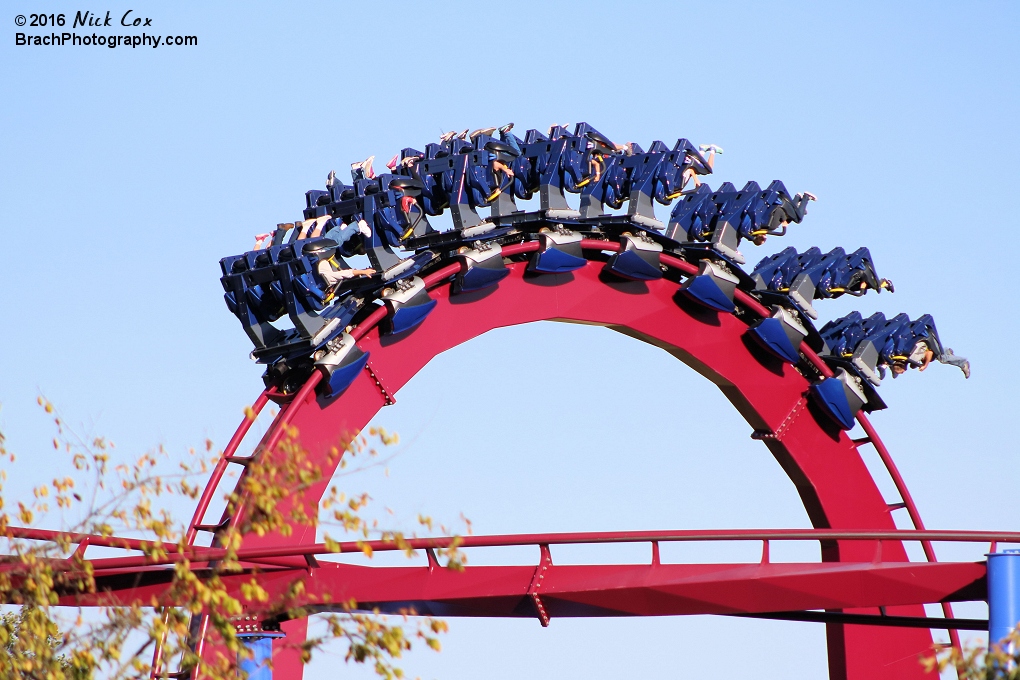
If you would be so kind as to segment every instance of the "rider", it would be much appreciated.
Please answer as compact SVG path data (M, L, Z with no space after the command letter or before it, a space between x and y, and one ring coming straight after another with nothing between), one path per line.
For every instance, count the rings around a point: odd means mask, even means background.
M370 276L375 274L375 270L370 268L364 269L356 269L347 267L335 257L338 246L337 242L330 239L325 239L307 245L304 250L304 254L317 258L316 271L319 276L325 283L328 288L332 288L345 280L359 276Z
M952 349L948 347L937 360L934 352L923 339L917 343L909 356L888 358L886 362L879 364L879 369L883 374L886 367L890 368L894 378L904 373L911 368L916 368L920 371L924 371L934 358L941 363L955 366L961 369L966 378L970 378L970 363L966 358L955 355Z

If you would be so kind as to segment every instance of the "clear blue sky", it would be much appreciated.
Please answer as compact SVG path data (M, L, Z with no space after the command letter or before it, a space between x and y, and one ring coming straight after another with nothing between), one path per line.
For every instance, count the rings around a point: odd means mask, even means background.
M246 356L251 346L222 302L216 260L249 247L254 234L299 215L305 191L371 153L383 161L403 146L419 147L445 130L515 122L522 129L586 120L616 140L716 143L725 149L711 183L776 180L819 197L805 223L750 255L750 261L786 246L870 247L880 275L895 280L896 294L818 303L824 320L852 310L934 314L944 342L974 363L971 381L945 365L882 386L889 409L874 417L931 528L1020 529L1015 500L1020 476L1015 428L1018 320L1013 308L1017 188L1020 6L1015 3L564 3L306 3L270 4L150 3L94 5L88 9L118 17L128 9L153 19L152 33L197 35L198 47L15 47L14 15L41 11L73 14L81 5L5 1L0 16L0 222L4 244L0 276L0 425L20 457L11 489L49 479L59 462L48 444L52 431L34 399L47 394L73 423L109 436L127 453L164 443L176 453L209 437L222 446L260 387L259 370ZM805 526L808 520L787 477L715 388L661 351L601 329L541 324L496 332L436 359L377 420L406 440L387 477L373 473L352 481L392 508L403 526L420 510L452 522L465 513L479 532ZM454 620L442 655L412 654L407 671L426 678L617 677L624 675L702 676L722 663L754 668L762 678L817 678L825 672L824 636L821 625L691 618L623 621L489 621ZM568 357L460 392L462 369L500 354L569 345L608 357L605 372L590 372ZM508 422L522 403L555 406L557 418L539 419L527 439L495 435L485 419ZM558 559L646 560L641 553L573 554ZM674 559L745 559L745 553L677 554ZM314 665L310 678L336 678L336 662ZM714 417L693 419L692 403Z

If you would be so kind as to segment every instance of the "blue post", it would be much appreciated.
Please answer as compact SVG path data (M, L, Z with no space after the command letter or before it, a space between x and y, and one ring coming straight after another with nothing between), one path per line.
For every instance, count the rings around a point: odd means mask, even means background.
M1012 549L987 555L987 572L989 619L989 646L996 644L1012 632L1020 621L1020 550Z
M240 670L246 672L248 680L273 680L272 668L267 664L272 657L273 638L285 637L282 633L270 633L262 632L256 633L238 634L238 637L252 655L249 659L239 653L238 665Z

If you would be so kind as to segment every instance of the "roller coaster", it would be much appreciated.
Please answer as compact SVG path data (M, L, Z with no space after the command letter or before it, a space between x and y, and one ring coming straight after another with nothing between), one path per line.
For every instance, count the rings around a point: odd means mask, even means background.
M251 459L271 455L289 430L326 476L294 503L316 510L338 461L328 453L340 436L360 431L432 357L495 328L544 320L601 325L663 349L717 385L794 482L814 529L645 532L480 536L457 539L461 548L533 544L539 557L535 566L467 566L462 573L439 568L433 551L451 545L451 537L419 538L410 543L428 554L428 566L359 567L315 559L329 552L309 526L294 525L290 534L246 535L238 555L245 572L224 578L235 592L253 576L273 596L296 579L304 580L306 612L329 611L329 602L353 600L366 610L451 616L532 617L545 626L557 618L715 614L825 623L831 679L927 677L917 657L933 649L932 629L948 630L955 646L959 629L985 630L988 621L954 618L952 602L988 600L986 562L936 562L933 540L998 544L1020 541L1020 534L928 531L893 460L867 415L886 406L878 392L882 380L939 363L957 366L969 377L970 364L944 346L931 316L848 315L816 327L821 299L894 290L891 281L878 277L869 250L785 250L763 259L748 274L743 251L804 222L813 194L791 194L782 183L710 186L704 182L721 150L680 139L673 145L616 144L586 122L515 136L511 125L446 135L421 151L405 147L376 175L370 159L352 165L352 185L330 172L323 189L308 190L301 219L258 236L252 250L220 260L225 303L254 346L250 356L266 369L254 413L274 402L280 410L250 458L236 454L254 419L247 416L230 440L199 499L187 536L193 564L212 563L224 555L217 538L246 519L238 513L206 518L221 482L232 465L243 479ZM135 556L91 560L102 598L68 593L61 603L82 605L161 595L168 566ZM290 644L305 639L307 618L267 617L254 603L237 625L274 662L276 678L301 678L303 666ZM762 560L752 564L667 564L658 559L664 541L760 541ZM552 551L562 544L647 542L651 559L636 565L556 565ZM772 562L769 546L778 541L817 541L822 560L812 563ZM883 498L859 451L873 446L900 495L895 503ZM195 650L203 654L209 613L199 613L193 625ZM77 537L80 545L128 546L125 539ZM905 545L918 541L926 561L909 561ZM903 509L914 529L898 531L892 514ZM429 221L448 211L453 228L435 229ZM943 617L927 616L924 604L941 604ZM656 216L656 205L673 206L667 221ZM397 549L391 541L372 542L376 551ZM536 209L520 209L516 202L538 198ZM208 549L195 543L203 532L212 538ZM41 538L45 532L25 529L20 535ZM354 543L340 545L341 552L362 550ZM364 269L349 263L366 257ZM503 371L496 360L487 372Z

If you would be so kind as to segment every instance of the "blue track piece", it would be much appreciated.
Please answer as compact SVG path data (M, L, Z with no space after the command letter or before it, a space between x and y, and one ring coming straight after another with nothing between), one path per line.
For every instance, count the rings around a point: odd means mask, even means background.
M796 363L799 359L799 345L791 341L786 332L781 321L775 318L765 318L747 332L766 350L778 358L791 363Z
M655 264L649 262L635 251L622 251L612 255L604 268L614 274L623 278L639 281L659 280L662 276L662 270Z
M492 269L484 267L473 267L466 272L458 275L457 282L457 292L462 293L476 291L496 285L504 278L509 275L510 271L504 267L497 269Z
M564 273L576 270L588 264L581 247L582 235L561 226L550 228L542 228L538 234L541 247L531 258L528 267L528 272L543 273Z
M855 423L856 411L852 407L845 392L843 382L833 376L811 386L810 390L812 395L825 412L844 430L852 429Z
M573 255L556 248L550 248L546 250L536 253L529 265L528 271L542 273L564 273L573 271L585 266L587 262L585 258Z
M335 396L345 391L353 382L365 366L371 353L365 353L348 364L336 368L329 376L326 396L330 397Z
M734 312L735 307L734 303L711 277L704 276L691 277L681 291L684 295L693 301L703 306L726 313Z
M714 263L708 259L702 259L699 264L699 274L687 280L681 287L680 291L689 299L703 306L722 312L728 313L735 310L734 295L739 278L722 263Z
M510 274L510 270L504 265L501 247L484 243L474 248L461 248L458 252L458 256L463 259L467 267L466 271L459 273L454 281L453 292L458 293L472 292L493 286Z
M661 245L641 232L635 235L625 231L620 237L621 249L608 259L605 270L623 278L639 281L656 280L662 278L662 271L660 267L660 255L664 249Z
M437 300L430 300L426 303L410 306L411 305L400 306L390 315L386 334L390 334L394 335L408 331L414 328L423 322L427 316L431 313L437 304Z

